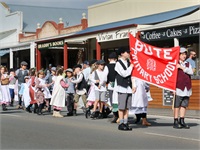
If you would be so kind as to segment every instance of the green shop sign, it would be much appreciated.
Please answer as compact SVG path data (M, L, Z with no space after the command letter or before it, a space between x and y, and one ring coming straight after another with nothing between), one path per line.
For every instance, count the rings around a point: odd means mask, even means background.
M64 46L64 42L62 39L61 41L57 41L45 43L38 44L38 49L47 49L51 47L63 47Z

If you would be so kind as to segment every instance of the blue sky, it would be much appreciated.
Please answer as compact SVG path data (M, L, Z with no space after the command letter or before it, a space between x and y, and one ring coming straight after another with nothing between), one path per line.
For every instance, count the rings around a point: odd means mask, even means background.
M2 0L2 2L5 2L7 4L23 5L34 6L39 6L54 7L71 8L78 8L87 9L88 7L89 6L97 4L108 1L110 0Z

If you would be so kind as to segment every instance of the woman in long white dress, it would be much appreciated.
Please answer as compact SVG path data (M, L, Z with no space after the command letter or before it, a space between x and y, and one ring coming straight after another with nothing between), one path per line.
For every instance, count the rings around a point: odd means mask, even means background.
M0 87L1 96L0 99L0 103L2 106L2 110L5 111L7 110L6 106L10 104L11 100L11 98L9 88L9 77L6 72L7 70L7 68L2 66L0 68L0 80L1 80L0 84L1 82ZM4 82L7 80L8 80L8 82Z

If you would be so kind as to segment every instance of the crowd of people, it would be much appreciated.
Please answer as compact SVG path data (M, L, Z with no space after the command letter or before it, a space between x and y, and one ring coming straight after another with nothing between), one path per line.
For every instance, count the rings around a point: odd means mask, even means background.
M147 120L147 107L150 96L149 89L149 84L131 75L134 66L129 61L130 54L129 53L129 49L124 48L120 48L117 53L113 52L109 55L108 64L103 60L84 61L83 64L78 64L71 68L64 70L62 66L53 67L50 64L48 69L37 70L34 68L27 70L28 63L24 61L21 62L21 67L15 71L12 69L7 70L7 68L3 66L0 67L0 76L1 80L0 91L0 102L2 106L2 110L6 111L8 105L13 106L17 103L17 109L23 109L30 113L34 113L41 116L44 112L48 112L54 117L63 118L62 108L67 110L67 116L76 116L79 100L82 100L83 104L83 111L86 118L97 119L107 118L109 114L113 113L113 118L111 122L119 124L118 129L127 131L132 129L129 125L128 120L128 116L134 114L136 115L135 123L139 123L142 117L142 125L147 126L152 125ZM187 85L183 86L178 84L179 91L177 92L182 95L176 95L175 104L175 109L174 128L190 128L184 121L185 109L188 105L189 97L191 94L191 86ZM188 77L192 74L191 65L184 63L180 63L177 67L179 70L179 74L189 81ZM185 49L181 49L180 54L180 61L185 62ZM178 121L178 112L180 109L180 116L180 121ZM185 97L184 93L187 93L187 98ZM186 77L183 73L188 74Z

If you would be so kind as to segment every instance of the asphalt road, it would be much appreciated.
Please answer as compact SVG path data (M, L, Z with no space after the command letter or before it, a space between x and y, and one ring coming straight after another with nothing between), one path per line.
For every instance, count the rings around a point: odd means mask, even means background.
M120 131L117 129L118 125L109 123L111 118L108 118L100 120L93 120L85 118L81 111L79 111L79 115L74 117L55 118L50 115L39 116L35 114L26 113L25 111L16 109L12 108L5 112L0 112L1 120L1 149L74 149L160 149L191 149L200 150L200 119L195 119L187 118L186 121L191 127L190 129L172 129L173 118L164 116L153 115L149 115L148 119L153 125L149 127L145 127L141 125L131 124L133 131ZM133 123L133 117L129 118ZM63 111L62 114L64 115L67 113Z

